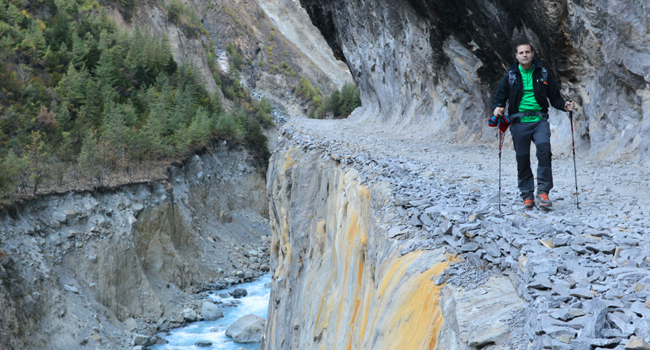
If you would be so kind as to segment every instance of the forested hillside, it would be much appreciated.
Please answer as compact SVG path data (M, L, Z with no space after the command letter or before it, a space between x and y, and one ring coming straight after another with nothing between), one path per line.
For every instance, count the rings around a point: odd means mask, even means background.
M175 63L166 37L156 37L138 29L130 34L118 29L98 2L87 0L0 0L0 197L6 202L20 195L105 184L112 180L131 181L151 177L163 162L181 158L206 145L215 137L243 143L264 163L268 157L266 139L260 128L272 125L271 106L265 99L259 102L252 99L249 92L239 84L237 67L242 61L232 60L230 74L219 76L215 68L214 45L210 39L204 44L216 81L236 104L230 111L225 111L217 94L209 94L193 66ZM168 19L176 24L188 38L206 31L192 10L177 0L167 4ZM129 20L134 3L126 1L118 5L125 19Z

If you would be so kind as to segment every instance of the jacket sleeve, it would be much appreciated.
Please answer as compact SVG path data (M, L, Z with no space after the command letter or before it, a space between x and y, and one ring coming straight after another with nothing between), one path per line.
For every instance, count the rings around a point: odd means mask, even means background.
M552 75L550 73L547 78L547 95L553 107L561 111L564 111L566 101L562 97L559 89Z
M492 109L499 107L505 107L508 99L509 93L510 88L508 78L508 74L506 74L500 83L496 93L493 100L493 104Z

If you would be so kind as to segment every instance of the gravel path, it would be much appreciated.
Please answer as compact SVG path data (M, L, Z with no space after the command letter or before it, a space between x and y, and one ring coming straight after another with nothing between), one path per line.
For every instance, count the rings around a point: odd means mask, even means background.
M557 349L633 348L634 342L650 341L650 277L650 217L650 171L648 165L629 162L577 160L581 210L575 207L573 161L570 156L553 157L555 187L550 195L556 210L549 212L538 209L523 211L516 186L516 165L512 146L503 146L502 213L498 209L498 163L496 138L491 145L444 144L396 133L387 128L345 120L314 120L293 118L280 133L307 150L322 150L324 156L356 168L363 182L387 181L394 184L394 209L398 214L387 233L388 237L404 241L403 255L417 249L446 248L449 252L462 254L463 260L438 277L437 283L450 283L468 288L477 288L495 273L510 275L521 297L529 302L527 309L509 322L511 338L507 348Z

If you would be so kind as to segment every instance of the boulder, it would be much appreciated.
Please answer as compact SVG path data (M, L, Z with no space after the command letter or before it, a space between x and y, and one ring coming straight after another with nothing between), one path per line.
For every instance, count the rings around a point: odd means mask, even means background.
M53 214L53 219L58 222L63 223L64 223L67 221L67 217L65 213L60 211L55 211Z
M250 314L245 316L244 316L232 324L226 331L226 336L231 337L235 342L242 343L261 342L264 331L265 323L265 319L256 315Z
M205 301L202 303L201 314L204 320L209 321L213 321L224 316L222 311L220 310L218 306L211 302Z
M66 221L70 221L76 218L77 216L77 212L74 210L64 210L63 213L64 213L66 217Z
M246 289L242 288L236 288L236 289L228 293L233 297L236 298L239 298L247 296L247 292Z
M137 346L138 345L145 346L150 345L151 341L151 338L145 335L138 334L134 334L133 344Z
M193 309L189 308L185 308L182 313L184 320L191 322L193 322L197 320L197 316L196 312Z

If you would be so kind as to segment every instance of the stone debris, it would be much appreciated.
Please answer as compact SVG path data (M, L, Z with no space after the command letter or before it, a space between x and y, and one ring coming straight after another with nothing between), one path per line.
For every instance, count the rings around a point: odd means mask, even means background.
M645 286L650 282L650 242L647 236L650 231L649 211L635 199L619 201L609 192L600 192L584 185L580 197L582 207L579 211L575 205L573 191L569 185L557 186L553 193L556 197L555 211L522 211L518 193L505 191L501 195L502 206L500 212L495 183L478 182L479 175L457 178L458 171L463 172L468 168L445 168L450 162L443 163L370 150L335 139L330 129L317 131L293 123L282 128L281 137L307 151L318 150L327 158L357 169L360 183L370 186L379 182L392 184L392 205L381 210L392 210L395 214L386 231L387 238L402 241L400 256L416 250L444 248L448 253L458 255L460 260L434 279L435 285L450 284L470 290L481 286L496 274L509 274L518 282L518 294L529 303L517 318L509 322L512 349L530 344L535 348L580 349L613 348L644 349L650 336L650 316L650 294ZM557 176L568 176L568 169L555 170ZM613 211L604 202L622 204Z

